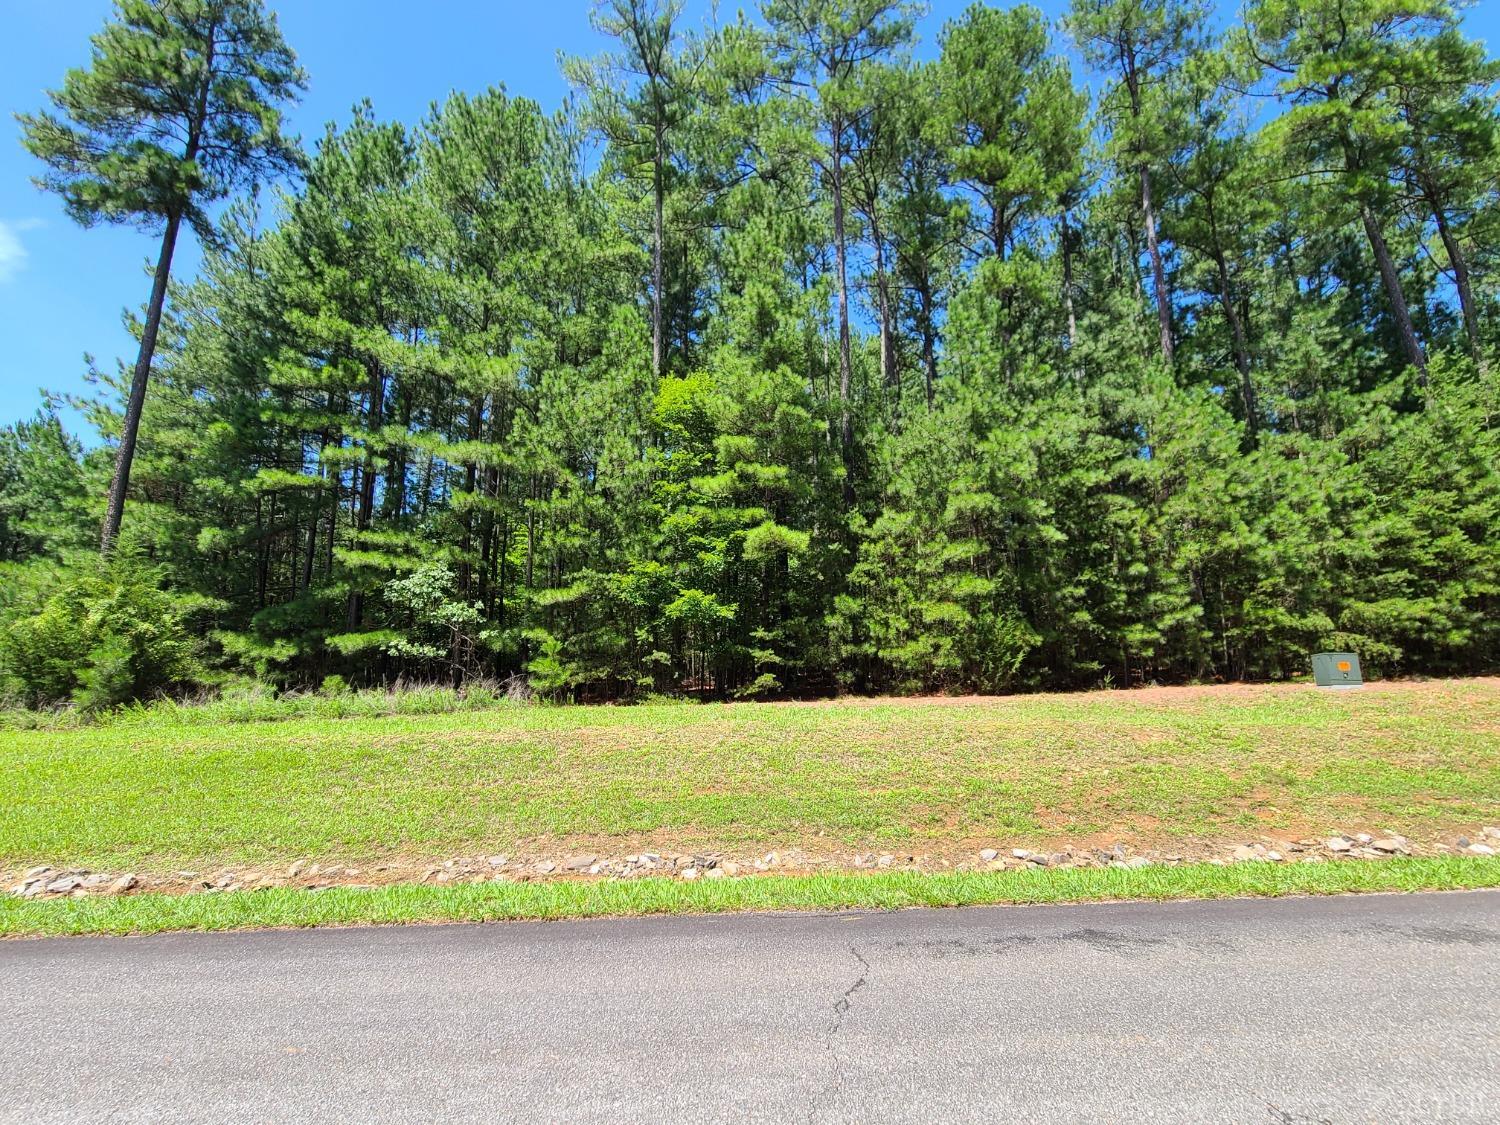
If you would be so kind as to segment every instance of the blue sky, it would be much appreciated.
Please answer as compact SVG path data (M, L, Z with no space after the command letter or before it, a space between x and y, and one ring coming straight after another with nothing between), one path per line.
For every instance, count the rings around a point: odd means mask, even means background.
M40 403L39 388L72 392L84 388L85 352L110 371L119 356L134 357L134 344L121 324L122 309L139 307L150 288L145 264L156 252L155 238L129 228L80 229L66 218L56 200L31 185L36 164L20 146L13 114L42 107L45 89L58 83L67 68L87 61L87 38L99 29L111 7L109 0L65 0L48 4L3 0L6 34L0 45L0 333L0 425L31 415ZM368 95L380 116L413 123L450 90L476 91L498 83L554 109L567 92L556 63L557 52L594 53L604 45L588 26L588 0L545 0L537 4L503 0L369 0L272 0L287 38L310 75L309 92L291 114L292 128L311 142L329 120L344 120L354 102ZM965 8L969 0L932 0L921 30L925 55L943 22ZM1500 37L1500 3L1484 0L1467 17L1472 34L1494 41ZM186 277L197 263L196 247L180 246L174 276ZM687 0L689 22L702 21L710 11L708 0ZM1066 0L1042 0L1040 7L1055 16ZM734 3L720 4L721 19L733 18Z

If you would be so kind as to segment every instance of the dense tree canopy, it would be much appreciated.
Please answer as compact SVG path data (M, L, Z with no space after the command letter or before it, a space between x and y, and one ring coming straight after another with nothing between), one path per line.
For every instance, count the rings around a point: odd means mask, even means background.
M222 213L199 278L170 291L121 542L129 557L88 570L80 551L103 504L109 449L83 454L49 414L0 434L0 550L12 570L65 576L18 584L6 610L31 622L113 594L147 605L159 586L203 640L191 655L172 648L154 685L244 674L284 685L520 675L555 696L626 698L667 691L719 697L836 691L997 690L1299 675L1313 650L1351 648L1381 673L1477 670L1500 664L1500 165L1495 69L1445 0L1259 0L1227 23L1190 0L1078 0L1059 30L1032 8L975 6L943 28L925 29L915 6L883 0L766 0L759 13L719 27L683 28L678 3L600 0L596 21L619 49L565 65L578 100L556 117L505 88L447 98L415 125L383 122L365 105L318 140L300 179ZM108 378L89 408L105 434L118 433L123 386ZM1069 36L1088 72L1074 74L1054 34ZM65 694L65 687L15 689L33 703ZM934 32L935 59L913 51L918 33Z

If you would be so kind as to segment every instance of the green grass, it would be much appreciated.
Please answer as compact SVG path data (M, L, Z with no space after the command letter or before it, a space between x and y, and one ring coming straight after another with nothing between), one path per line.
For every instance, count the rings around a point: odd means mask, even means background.
M1153 900L1363 892L1406 892L1500 887L1500 859L1448 857L1295 864L1190 865L1133 869L1028 870L995 874L960 873L929 875L910 873L813 876L768 876L689 883L659 878L601 882L507 883L440 887L408 885L371 889L334 889L318 892L285 888L209 895L140 895L105 899L0 900L0 935L126 934L189 930L570 918L782 910L883 909L1013 903L1036 904L1132 899Z
M1145 846L1346 829L1395 830L1416 839L1500 821L1500 679L1376 685L1359 692L1326 693L1299 686L945 700L858 700L832 703L557 707L504 704L456 713L231 721L213 707L152 709L79 729L0 730L0 871L38 865L150 872L283 863L302 856L361 865L402 857L714 849L732 853L798 847L826 854L863 850L952 853L976 842L1035 847L1105 836Z

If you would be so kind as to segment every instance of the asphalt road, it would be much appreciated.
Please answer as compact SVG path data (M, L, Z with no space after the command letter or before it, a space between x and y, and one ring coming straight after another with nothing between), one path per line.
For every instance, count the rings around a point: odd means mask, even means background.
M1370 1122L1495 1121L1500 1115L1500 892L1463 894L636 920L0 942L0 1119L7 1121L879 1121Z

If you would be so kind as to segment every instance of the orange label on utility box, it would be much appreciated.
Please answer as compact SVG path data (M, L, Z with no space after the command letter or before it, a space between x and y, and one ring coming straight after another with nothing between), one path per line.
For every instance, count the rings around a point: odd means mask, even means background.
M1349 672L1351 669L1351 665L1349 661L1340 661L1337 665L1338 670L1342 672Z

